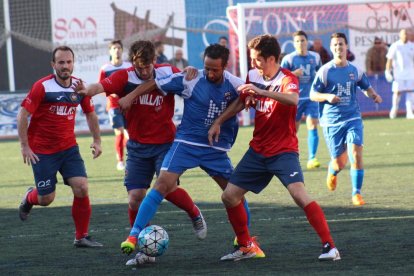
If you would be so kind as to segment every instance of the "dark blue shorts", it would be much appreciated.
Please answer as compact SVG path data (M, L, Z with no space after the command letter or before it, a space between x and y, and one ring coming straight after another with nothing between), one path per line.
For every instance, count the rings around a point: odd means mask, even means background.
M211 147L207 147L192 145L180 142L174 142L164 159L161 169L170 172L181 174L185 172L186 170L199 167L205 171L209 176L219 176L225 179L229 179L231 174L233 171L233 167L229 158L226 152Z
M148 189L150 186L155 173L158 177L160 171L161 165L167 152L171 148L171 143L157 145L153 144L143 144L130 140L127 143L127 156L125 173L124 184L128 190L139 189Z
M300 182L304 182L303 175L299 160L299 155L295 152L290 152L282 153L278 155L270 157L265 157L255 152L253 149L249 148L237 166L229 181L229 182L246 190L256 193L260 193L269 183L275 175L282 183L286 188L290 183Z
M39 195L47 195L55 191L57 181L56 177L58 170L63 177L65 185L68 185L67 179L73 177L87 177L85 166L79 151L79 147L77 145L66 150L52 154L36 154L39 158L39 162L32 164L33 174L34 172L35 182Z
M113 108L108 111L109 120L111 125L113 129L117 129L122 127L126 128L126 121L124 116L119 108Z

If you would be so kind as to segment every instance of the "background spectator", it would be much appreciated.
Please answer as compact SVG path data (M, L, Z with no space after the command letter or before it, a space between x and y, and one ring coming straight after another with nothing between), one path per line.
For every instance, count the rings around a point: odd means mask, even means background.
M386 60L387 48L381 38L377 37L375 37L373 46L367 50L365 65L366 63L366 72L368 76L371 76L377 74L383 74L385 70Z
M168 63L168 59L164 54L164 45L162 41L156 41L155 43L154 41L155 50L157 58L156 60L156 64L161 64Z
M182 49L178 48L175 52L174 58L170 59L169 62L172 65L182 70L186 67L188 66L188 61L184 58L183 57L183 53Z
M318 38L314 40L312 46L308 49L315 52L316 52L320 55L322 64L324 64L331 60L331 56L327 50L323 47L321 39Z

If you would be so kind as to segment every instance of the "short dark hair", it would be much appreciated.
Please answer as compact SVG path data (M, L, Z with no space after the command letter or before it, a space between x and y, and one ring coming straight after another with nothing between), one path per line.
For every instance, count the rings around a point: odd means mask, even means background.
M153 63L153 61L155 57L155 49L154 45L151 41L145 40L140 40L135 42L130 46L129 53L129 60L133 63L139 59L138 64L144 66Z
M154 47L157 48L162 45L165 44L161 41L155 41L154 43Z
M73 51L70 47L66 46L62 45L64 46L59 46L54 49L52 53L52 61L55 62L55 56L57 51L70 51L72 54L74 60L75 56Z
M348 43L347 38L345 34L340 32L336 32L338 33L333 33L331 36L331 41L333 37L334 38L343 38L346 44L348 45Z
M225 36L220 36L218 40L219 42L222 38L223 39L227 41L228 41L228 38Z
M293 39L295 36L303 36L307 39L305 40L308 40L308 36L307 35L304 31L300 30L295 32L292 34Z
M223 67L224 67L227 65L229 57L229 49L221 45L216 43L217 44L212 44L210 45L205 49L203 58L208 57L212 59L221 59Z
M112 40L108 45L109 50L113 45L118 44L120 45L123 50L123 44L121 40Z
M249 41L248 46L249 49L253 49L259 52L260 56L261 56L265 59L269 58L270 56L274 56L275 58L275 62L278 62L281 51L280 46L277 40L274 36L267 34L263 35L261 35L257 36Z

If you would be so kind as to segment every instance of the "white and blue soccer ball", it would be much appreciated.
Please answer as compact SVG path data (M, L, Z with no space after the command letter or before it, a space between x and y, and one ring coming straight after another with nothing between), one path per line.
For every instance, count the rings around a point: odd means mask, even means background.
M169 237L167 232L162 227L155 225L150 225L143 229L140 233L138 237L138 242L139 250L143 253L148 256L155 257L160 256L167 250L169 243Z

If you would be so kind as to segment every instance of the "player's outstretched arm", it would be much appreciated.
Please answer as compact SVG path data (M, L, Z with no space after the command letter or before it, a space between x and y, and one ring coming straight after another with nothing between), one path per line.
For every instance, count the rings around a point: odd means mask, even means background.
M299 100L299 97L297 93L285 92L287 93L276 93L266 90L262 89L250 83L249 84L245 84L240 86L238 89L241 93L249 94L253 96L260 96L270 98L287 105L297 105Z
M312 101L321 102L322 102L326 101L332 104L337 103L340 101L340 98L338 97L334 94L326 93L322 93L314 91L311 91L310 94L310 98Z
M97 83L91 84L86 87L84 82L81 79L80 81L73 84L72 87L75 91L77 93L81 95L93 97L92 96L105 92L103 86L99 83Z
M21 151L24 163L28 165L35 164L39 161L38 157L31 149L28 142L28 137L27 133L28 127L28 118L31 114L30 113L26 108L22 107L17 117L18 133L21 147Z
M100 131L98 118L95 112L93 111L85 114L88 126L93 137L93 141L90 147L92 149L93 159L94 159L100 156L102 152L101 143Z
M155 89L157 88L155 81L156 80L149 80L138 86L135 89L119 100L119 104L120 108L124 111L128 110L131 106L135 98L142 95L149 93Z

